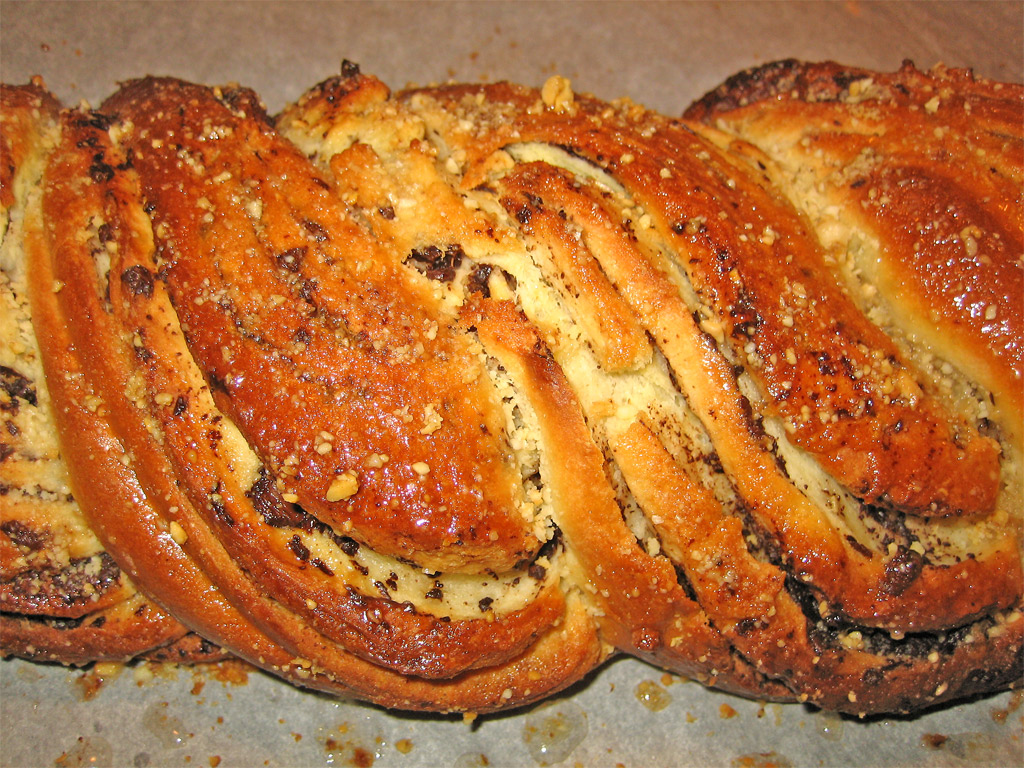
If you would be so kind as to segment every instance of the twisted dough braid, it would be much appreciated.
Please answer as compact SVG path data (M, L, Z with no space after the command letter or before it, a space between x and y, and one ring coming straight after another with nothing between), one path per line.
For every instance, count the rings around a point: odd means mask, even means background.
M829 102L762 92L708 96L684 121L574 93L557 77L539 91L503 83L411 89L397 93L349 64L271 121L251 91L148 78L127 84L96 112L64 111L29 225L31 307L73 488L106 549L146 592L197 634L295 682L407 709L491 711L535 700L571 684L616 652L630 654L730 691L862 714L908 710L1012 684L1021 676L1020 429L1021 217L1010 210L1019 197L1022 90L944 73L900 73L924 129L947 115L929 107L927 87L991 101L983 146L963 121L944 121L935 145L902 135L902 110L861 91ZM955 201L939 197L935 154L966 143ZM949 231L959 232L970 266L952 265ZM974 310L990 301L996 322Z

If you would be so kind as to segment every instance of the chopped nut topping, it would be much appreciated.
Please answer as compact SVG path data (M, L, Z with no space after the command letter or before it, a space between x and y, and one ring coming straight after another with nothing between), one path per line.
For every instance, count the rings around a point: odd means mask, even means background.
M385 454L372 453L365 461L365 465L371 468L380 468L389 461L389 456Z
M171 521L169 525L169 531L172 538L177 545L183 545L188 538L186 533L179 523L175 521Z
M571 88L571 81L561 75L556 75L549 78L542 87L541 96L543 103L548 107L560 112L569 111L574 103L574 94Z
M359 489L359 485L357 477L353 472L348 472L339 475L334 479L328 489L325 497L328 502L337 502L348 498L354 495Z

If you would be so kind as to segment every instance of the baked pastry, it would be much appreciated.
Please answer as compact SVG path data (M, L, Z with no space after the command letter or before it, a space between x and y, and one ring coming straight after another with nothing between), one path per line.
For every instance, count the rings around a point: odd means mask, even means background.
M198 215L194 225L239 227L228 241L242 236L248 217L262 212L276 224L260 236L302 238L301 243L345 242L373 251L373 239L354 227L332 205L305 158L271 131L251 94L148 79L127 87L104 106L109 118L74 112L63 115L64 140L52 156L35 220L39 233L32 308L41 347L57 371L50 389L66 407L59 412L72 479L81 471L79 497L115 555L156 599L202 635L248 659L302 682L337 692L353 692L394 706L493 709L509 701L517 684L516 701L577 679L601 654L591 619L578 599L566 598L557 587L557 571L536 560L556 557L557 541L542 553L539 538L523 520L526 504L504 510L468 482L457 488L439 454L420 452L412 462L396 442L378 443L378 453L323 477L309 477L306 460L346 461L345 432L362 423L378 442L373 418L349 414L369 402L331 382L331 399L319 390L324 368L339 377L389 370L369 363L365 350L319 328L302 304L319 289L312 279L290 286L279 278L296 274L302 245L266 247L251 232L244 248L232 253L218 244L218 258L179 261L178 218ZM475 557L463 573L441 576L411 563L420 541L379 553L323 511L319 520L310 509L346 509L345 498L373 492L373 471L414 499L417 480L430 476L455 489L446 502L482 506L485 519L420 533L438 542L428 567L453 571L450 552L464 545ZM465 448L496 492L511 496L512 476L500 442L505 412L498 397L465 399L465 388L483 390L468 376L437 408L435 419L464 420ZM184 188L200 181L195 198L181 206L162 194L160 173L172 173ZM238 427L251 417L264 418L267 458L260 457ZM249 253L267 255L266 270L249 263L230 287L218 273ZM214 154L189 162L171 136L212 149ZM268 377L260 382L215 366L256 364ZM466 345L436 331L436 343L471 361ZM190 344L211 345L214 368L201 368ZM273 175L242 187L236 182L247 165ZM287 196L304 195L293 231ZM384 540L391 509L371 520ZM257 386L244 398L230 392L250 379ZM412 405L388 418L409 425ZM237 306L249 318L239 326L230 318ZM452 470L477 472L475 463L451 464ZM292 355L312 366L296 375ZM425 423L407 429L426 440ZM214 317L201 320L188 314L191 308ZM384 394L374 394L375 409L384 408ZM471 422L458 411L485 414ZM260 154L275 155L275 164L262 163ZM184 300L177 289L199 292ZM293 442L315 440L300 451Z
M128 83L95 112L67 111L27 222L32 313L74 492L115 560L169 612L201 636L294 682L406 709L492 711L533 701L571 684L616 652L632 654L729 691L861 714L904 711L1013 684L1021 677L1020 457L1013 431L991 416L1014 406L986 379L879 314L859 296L893 287L845 271L836 256L842 234L819 232L790 181L797 172L723 130L573 93L566 80L553 77L540 91L504 83L410 89L397 93L349 63L271 121L252 92L151 77ZM1020 125L1008 127L999 165L1020 172ZM989 343L992 368L1020 372L1018 359ZM955 312L950 293L924 293L938 314ZM1005 243L1020 243L1020 220L999 219ZM1020 87L1003 86L1004 110L1024 105ZM1019 309L1023 297L1019 280L1002 288ZM1003 337L1019 350L1021 329L1011 324ZM988 333L975 323L957 343ZM953 391L933 374L946 365ZM892 264L911 258L895 243Z
M1024 172L1019 151L1024 114L1019 87L975 79L969 71L942 68L923 73L908 62L897 73L877 73L828 63L816 64L782 61L737 75L690 107L686 116L722 129L731 149L755 163L764 160L774 186L808 217L823 245L833 253L859 304L911 353L944 391L975 412L975 418L997 437L1002 452L1015 462L1022 451L1024 416L1024 308L1020 302ZM1014 508L1020 509L1020 475L1004 474Z
M0 576L0 650L31 659L77 664L103 660L124 660L149 653L189 661L219 658L220 652L194 635L138 592L89 527L71 492L60 450L28 302L23 219L27 198L38 193L38 183L48 151L53 148L59 106L40 81L23 86L0 86L0 327Z

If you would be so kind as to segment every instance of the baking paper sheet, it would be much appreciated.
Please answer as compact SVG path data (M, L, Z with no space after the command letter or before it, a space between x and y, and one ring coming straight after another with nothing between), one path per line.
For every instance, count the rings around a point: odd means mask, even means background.
M256 89L273 112L351 59L392 86L450 80L509 79L537 86L556 72L570 78L575 88L609 98L625 96L673 115L739 69L780 58L832 59L848 64L891 71L908 57L919 65L969 66L984 77L1024 81L1024 3L519 2L330 2L78 3L0 1L0 80L17 84L38 73L66 104L99 103L122 80L146 74L169 75L210 83L238 82ZM259 672L134 667L101 682L95 672L9 661L0 662L0 766L310 766L499 768L541 766L827 766L966 765L1015 766L1024 764L1024 725L1020 694L1005 693L911 718L862 721L825 714L801 706L754 703L711 691L632 660L614 661L556 700L511 714L476 719L400 714L300 691Z

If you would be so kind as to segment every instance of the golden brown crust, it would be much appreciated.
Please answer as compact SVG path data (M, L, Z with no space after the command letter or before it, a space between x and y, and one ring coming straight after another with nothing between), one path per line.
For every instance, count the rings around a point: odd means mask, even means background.
M185 631L179 622L160 610L134 589L131 595L106 608L97 608L76 619L57 618L50 612L29 614L19 613L4 613L0 619L0 630L3 640L3 653L35 661L56 662L69 665L83 665L100 661L125 661L141 656L163 659L163 648L180 648L186 652L177 656L183 661L214 659L221 655L220 650L200 652L200 638Z
M502 349L502 360L519 381L538 412L544 439L550 449L549 481L554 489L558 524L582 572L585 591L597 605L604 639L622 651L659 662L681 674L700 679L714 676L717 687L767 699L787 697L787 689L760 675L732 651L698 603L690 599L678 581L671 562L645 552L623 520L614 492L603 472L604 457L587 427L573 388L542 343L509 302L492 303L488 299L473 317L484 341Z
M879 239L883 256L879 270L865 279L900 287L901 303L891 309L896 319L947 358L971 370L997 400L995 417L1019 444L1024 420L1024 278L1019 257L1024 219L1021 186L1024 176L1024 86L975 78L970 71L938 67L924 73L908 62L896 73L877 73L829 63L782 62L742 74L690 107L686 116L719 126L758 145L777 162L802 164L850 219Z
M852 386L854 400L862 387L886 386L867 369L855 376L838 361L884 357L891 344L848 300L824 270L797 269L791 276L830 294L829 301L806 305L799 312L780 315L775 300L754 303L749 293L746 312L756 318L746 328L736 320L741 311L717 299L721 293L765 279L765 273L779 266L772 283L789 280L794 249L822 261L821 250L791 208L766 197L753 180L687 131L642 112L615 123L617 130L593 130L594 124L614 122L602 104L581 103L576 114L528 110L536 98L502 86L444 89L438 97L453 113L484 91L488 108L517 118L499 121L489 114L479 120L493 120L494 134L466 149L481 158L513 140L571 147L573 153L608 171L639 200L661 236L686 256L680 266L661 253L635 254L624 289L677 373L677 382L703 417L725 467L761 524L777 536L803 580L826 592L845 614L870 623L907 622L921 630L974 614L988 604L1013 605L1019 592L1018 552L1012 530L992 543L990 552L961 560L955 567L923 568L921 584L937 578L947 603L933 608L913 594L890 587L886 557L866 559L863 552L832 531L827 515L810 505L777 468L770 441L789 441L813 453L838 480L850 484L850 469L873 468L873 487L849 487L866 504L881 503L881 482L913 483L925 507L942 506L948 481L955 471L958 492L980 486L991 507L1000 483L993 442L976 434L973 444L963 432L954 441L941 404L921 396L882 397L872 412L852 404L841 419L821 421L817 412L788 419L799 403L820 405ZM837 364L826 370L806 342L775 351L774 334L786 332L828 347L856 327L865 330L829 359ZM760 256L745 233L764 229L744 222L738 211L770 212L778 258ZM719 188L718 207L704 209L692 241L679 208L694 189L711 190ZM710 291L712 301L686 301L675 293L671 275L682 266L698 296ZM726 247L712 251L701 233L709 216ZM738 368L768 388L756 391L763 405L735 379ZM769 419L781 419L786 433L771 437L763 431ZM773 394L770 386L783 367L793 380ZM816 369L803 387L794 369L811 365ZM823 442L837 441L847 452L824 453ZM985 579L965 578L984 563ZM818 432L822 439L809 444L805 432ZM883 426L887 417L899 425L895 430ZM778 298L785 292L773 289L764 294ZM646 131L654 134L646 144L639 135ZM747 253L744 260L720 254ZM920 385L908 380L907 387L919 392ZM714 211L731 211L723 220ZM976 588L984 580L984 598Z
M229 410L275 475L288 467L291 479L286 488L308 512L331 527L390 554L443 570L448 564L448 550L462 569L478 559L478 569L506 569L531 557L538 547L517 511L508 461L494 439L497 405L476 379L452 382L447 365L472 369L480 364L394 269L375 254L373 243L334 205L318 174L273 134L258 131L259 114L240 122L208 92L179 84L148 81L124 89L105 107L133 119L136 130L124 142L142 179L141 193L152 203L167 180L183 185L177 199L162 194L152 215L158 231L163 224L172 234L197 231L213 242L236 242L237 251L210 259L201 242L157 242L166 252L165 279L195 355L211 380L223 383ZM236 184L209 182L220 174L240 174L244 183L261 186L262 232L253 232L246 211L229 203ZM147 142L164 136L206 166L202 174L183 173L174 154L153 151ZM217 155L204 151L202 129L211 123L232 125L237 132L237 151L227 139L219 140ZM414 469L425 455L447 455L452 459L420 477ZM324 433L344 436L346 453L317 451ZM346 474L359 493L332 500L331 485ZM387 469L371 474L360 466L373 453L389 455ZM428 433L419 415L432 408L447 427ZM264 397L267 389L292 392L304 407ZM378 428L376 414L414 414L413 421L394 416ZM439 517L430 508L442 498L449 512ZM468 463L483 475L471 479L460 474ZM240 359L234 364L221 358L225 345ZM172 108L182 102L193 106L181 117ZM301 367L288 359L301 344ZM230 377L234 368L259 375ZM396 509L386 502L398 495L404 500ZM209 201L209 211L194 205L200 197ZM291 298L286 308L273 300L281 295ZM419 386L411 390L403 383L414 377ZM217 216L203 224L211 209Z
M29 155L38 151L47 123L52 121L60 107L59 103L47 89L39 77L28 84L21 86L0 84L0 102L3 106L0 116L0 206L7 210L15 204L15 177Z
M849 91L859 74L785 64L722 91L691 114L723 118L718 129L576 94L558 77L539 91L508 84L447 86L392 92L353 67L314 88L272 123L252 92L149 77L126 85L96 112L67 112L31 223L33 308L73 482L105 547L131 577L198 635L297 684L406 709L491 711L531 702L573 683L615 652L634 655L728 691L860 714L905 711L1014 684L1020 678L1024 627L1018 523L1020 454L1008 387L1021 334L1012 317L1001 326L956 320L959 346L984 335L986 370L978 374L925 333L911 336L895 321L896 283L852 269L839 253L860 238L883 243L885 270L910 265L913 304L990 300L1021 231L1020 216L987 207L1018 194L1000 181L966 184L944 198L903 160L956 147L945 133L921 151L897 130L848 139L853 129L815 135L822 149L841 154L871 146L870 182L886 196L874 219L866 181L835 193L842 231L824 227L787 156L750 142L775 130L788 137L826 115L851 122L846 101L826 98L828 81ZM999 230L1003 250L925 277L918 256L948 266L948 222L909 244L902 223L937 198ZM975 97L969 78L941 73L940 106L913 96L917 112ZM991 132L974 137L1003 177L1019 178L1019 168ZM776 121L757 112L793 77L802 84ZM997 88L986 86L985 120L1009 113ZM925 88L908 70L878 87ZM885 121L890 105L872 104L855 119ZM728 133L754 109L749 142ZM928 354L960 367L943 379Z
M820 246L810 237L796 212L767 193L750 174L735 173L731 160L718 154L683 127L642 113L629 121L634 129L656 131L648 140L611 131L585 130L601 120L602 104L581 103L579 116L524 114L531 101L500 86L487 94L494 101L505 98L524 115L479 147L482 155L504 142L542 140L564 146L615 175L657 219L670 244L686 256L685 269L702 306L733 351L734 360L761 383L761 394L790 427L793 441L810 451L853 491L871 501L886 499L915 514L990 511L998 489L995 445L965 427L955 440L946 427L950 416L920 392L902 371L904 364L886 337L859 311L832 280Z
M103 660L123 660L185 636L186 628L141 595L91 531L71 493L62 456L57 445L49 395L40 362L27 295L27 279L33 263L25 254L25 212L37 187L46 154L52 149L59 106L39 80L23 87L0 87L0 203L3 207L4 238L0 266L0 412L4 421L0 442L0 653L76 665Z
M804 216L769 186L765 176L689 129L628 104L610 105L579 97L559 98L505 84L425 89L397 95L394 107L380 86L358 76L323 83L278 122L286 133L333 172L385 241L414 249L435 241L439 257L453 238L469 260L496 259L485 244L459 239L482 209L490 213L494 241L516 251L509 225L523 236L524 250L579 324L559 325L521 264L510 257L497 263L514 273L511 292L569 377L615 487L626 487L619 503L639 503L665 558L648 558L633 542L637 529L616 539L616 517L593 519L609 490L567 508L587 509L591 525L574 523L571 513L556 518L601 612L603 635L620 648L695 675L727 669L730 655L753 666L737 677L768 692L772 677L799 698L846 711L899 710L965 693L1019 675L1020 552L1014 524L1006 524L1006 482L1017 463L941 394L904 348L892 341L851 296ZM631 338L622 331L639 323L657 346L713 448L700 450L675 433L662 404L644 414L642 382L614 386L607 404L593 380L602 369L629 370L608 356L593 336ZM436 190L428 172L409 173L405 188L388 174L411 166L421 135L430 137L436 176L467 197L468 215L447 207L444 228L431 222L424 193L404 192L405 217L391 206L398 190ZM561 425L548 482L566 465L578 476L595 477L578 462L586 440L564 449L570 401L547 408L522 363L515 377L545 424ZM604 566L620 581L633 572L656 590L639 615L629 602L645 588L605 588ZM707 504L710 526L680 543L677 510ZM521 336L518 327L479 316L473 322L492 344ZM464 291L473 285L438 262L426 276ZM399 133L385 138L368 127L385 112ZM705 581L696 601L667 596ZM596 370L580 364L581 342L594 351ZM942 645L942 632L954 629L969 641ZM494 218L489 196L494 194L510 218ZM992 637L983 654L973 644L980 635ZM669 503L665 494L679 482L685 490ZM986 652L998 673L980 672ZM631 310L608 297L612 285ZM745 688L726 674L717 683ZM656 605L675 621L656 619ZM662 570L669 561L683 579ZM709 547L698 559L694 541Z
M111 118L71 112L64 119L65 138L49 167L37 245L50 273L40 270L33 293L42 342L61 374L53 389L67 406L59 416L76 474L103 475L81 493L109 547L137 580L188 625L242 657L306 685L400 706L482 710L528 701L572 682L603 657L589 616L556 588L553 570L519 563L531 553L515 543L511 555L481 558L471 538L486 537L499 553L506 539L530 531L518 506L503 515L487 511L498 501L469 488L487 507L471 536L459 538L463 511L448 516L448 547L466 552L461 572L428 575L391 555L443 563L407 543L414 536L397 519L382 553L372 550L383 529L361 536L366 515L381 514L374 506L378 486L398 483L397 496L415 506L417 491L401 468L376 480L360 449L368 438L346 409L333 414L332 391L353 408L365 407L337 382L367 375L366 389L387 389L390 370L377 361L378 373L361 358L392 351L371 346L377 325L348 344L338 344L329 322L366 324L342 287L322 278L347 252L315 253L347 243L358 253L369 253L373 241L326 206L316 225L288 214L289 196L323 193L311 167L266 129L259 114L242 111L245 98L170 82L133 85L108 106L130 114L136 134L107 132ZM205 156L196 191L186 184L196 167L174 168L185 151L171 144L181 127L162 135L146 122L153 93L178 104L183 90L216 119L220 134L248 139L218 148L255 174L266 169L257 152L282 159L265 197L254 202L264 223L254 232L269 241L262 273L251 256L220 247L215 261L188 253L205 242L184 214L198 204L224 214L215 218L241 238L248 211L232 220L232 199L251 186L225 183L224 168ZM248 446L272 445L285 429L310 430L317 443L333 443L330 451L308 452L324 462L356 454L366 514L353 513L323 490L303 505L317 469L278 461L275 453L260 457ZM296 289L323 309L295 314L306 332L300 344L259 305L261 292ZM296 412L285 399L270 404L243 380L275 375L282 390L330 384ZM464 449L486 466L500 432L465 419ZM436 404L445 424L464 407L485 413L483 395L471 406L456 398L477 379L468 376ZM372 452L387 468L417 444L401 435ZM161 190L160 180L169 172L192 199L184 206ZM443 457L457 436L447 435L427 456L445 484ZM456 361L461 340L445 329L446 356ZM251 283L246 286L234 258L247 258ZM312 233L304 247L282 241L302 231ZM477 597L463 609L456 603L463 590ZM324 287L287 284L293 274ZM279 256L307 248L294 265ZM431 437L420 422L405 434ZM143 215L143 202L156 223L152 233ZM409 400L406 411L423 413L419 401ZM489 470L495 478L510 471L504 464ZM364 285L360 289L380 293L393 287ZM223 272L236 281L219 287ZM478 468L465 460L455 471Z

